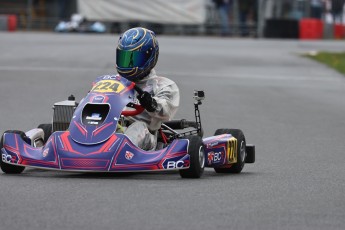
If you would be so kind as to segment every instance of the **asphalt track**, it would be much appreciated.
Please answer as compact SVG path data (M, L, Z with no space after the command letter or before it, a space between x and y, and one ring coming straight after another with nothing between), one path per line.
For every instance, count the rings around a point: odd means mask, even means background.
M189 37L163 37L159 38L161 50L157 70L159 74L174 79L180 87L182 101L177 117L193 119L192 89L205 89L207 98L201 108L201 114L206 136L212 135L217 128L242 128L249 143L257 144L257 163L246 166L240 175L218 175L211 169L207 169L202 179L194 180L181 179L177 173L103 175L97 174L65 173L29 169L20 175L10 175L0 174L0 229L131 229L264 229L344 229L345 219L345 144L345 77L326 67L304 58L299 54L313 50L344 50L344 42L311 42L264 40L247 40ZM90 88L91 81L99 75L114 73L116 35L71 35L16 33L0 33L0 133L8 129L26 130L51 120L53 103L65 99L72 93L80 100Z

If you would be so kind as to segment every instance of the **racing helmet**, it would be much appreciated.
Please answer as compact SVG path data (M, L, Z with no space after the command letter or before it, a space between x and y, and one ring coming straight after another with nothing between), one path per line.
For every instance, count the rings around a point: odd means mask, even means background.
M147 76L157 63L159 52L159 46L154 32L147 29L141 27L137 27L128 30L121 35L119 39L117 48L116 53L116 67L119 74L123 77L129 80L133 81L137 81L142 79Z

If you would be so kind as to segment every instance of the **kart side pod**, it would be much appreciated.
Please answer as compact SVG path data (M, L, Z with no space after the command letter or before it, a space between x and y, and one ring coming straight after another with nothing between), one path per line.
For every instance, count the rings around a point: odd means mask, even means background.
M208 137L203 139L203 142L205 151L206 167L211 167L215 168L216 172L220 172L237 173L241 172L245 163L255 163L255 146L250 144L246 144L245 138L243 132L238 129L219 129L215 132L215 136Z

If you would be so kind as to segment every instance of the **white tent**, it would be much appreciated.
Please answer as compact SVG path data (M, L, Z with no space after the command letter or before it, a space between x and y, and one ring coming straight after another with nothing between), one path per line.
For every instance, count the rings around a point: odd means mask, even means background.
M78 12L89 20L102 21L123 22L134 21L141 21L164 24L204 24L206 20L206 0L128 0L78 0Z

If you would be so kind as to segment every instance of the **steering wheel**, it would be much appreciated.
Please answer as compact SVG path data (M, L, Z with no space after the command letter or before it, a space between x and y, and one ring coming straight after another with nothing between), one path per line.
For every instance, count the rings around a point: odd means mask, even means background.
M141 113L146 109L140 105L131 103L129 103L130 107L134 108L134 110L130 110L122 111L121 115L126 116L135 116ZM139 93L139 95L143 93L144 92L140 87L136 86L134 82L133 81L134 86L133 86L135 90Z
M131 108L132 107L135 109L133 110L128 110L122 111L121 115L126 116L135 116L143 112L144 111L144 107L143 107L140 105L136 104L132 104Z

